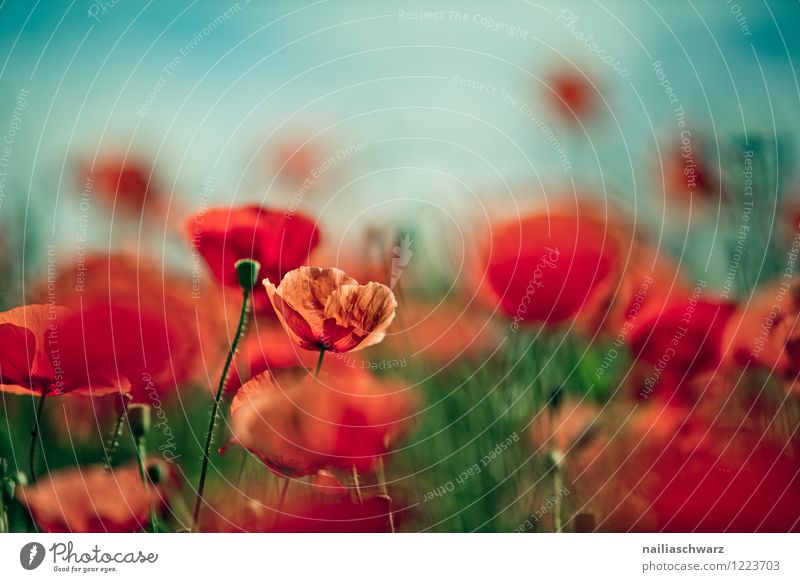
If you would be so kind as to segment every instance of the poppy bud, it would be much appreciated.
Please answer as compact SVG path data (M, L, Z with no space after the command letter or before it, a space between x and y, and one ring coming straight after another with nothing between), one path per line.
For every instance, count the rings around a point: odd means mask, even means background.
M150 406L143 404L133 404L128 409L128 419L131 433L136 440L143 438L149 430L150 426Z
M556 450L552 450L547 454L547 459L553 469L557 469L561 467L563 463L564 456L562 452Z
M235 265L239 284L243 289L250 290L256 285L261 265L258 261L251 259L241 259L236 262Z

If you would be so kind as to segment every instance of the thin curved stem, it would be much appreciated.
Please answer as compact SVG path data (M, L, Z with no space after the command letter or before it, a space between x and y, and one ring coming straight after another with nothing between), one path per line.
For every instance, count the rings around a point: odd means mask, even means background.
M145 464L146 450L145 440L143 436L135 439L135 446L137 453L137 461L141 479L146 491L150 486L150 482ZM152 505L149 506L149 530L153 532L157 531L157 520L155 512ZM147 531L147 527L143 527L143 531Z
M37 408L35 422L31 430L31 440L29 452L29 469L31 481L31 484L35 484L36 480L35 463L35 459L37 446L37 442L40 441L40 424L46 398L46 392L43 391Z
M251 290L246 288L243 292L243 301L238 326L225 362L218 387L215 396L205 442L202 467L197 492L197 496L194 509L191 532L195 532L199 521L203 498L205 483L210 457L210 451L217 418L218 417L221 397L228 378L231 365L237 351L239 342L247 327Z

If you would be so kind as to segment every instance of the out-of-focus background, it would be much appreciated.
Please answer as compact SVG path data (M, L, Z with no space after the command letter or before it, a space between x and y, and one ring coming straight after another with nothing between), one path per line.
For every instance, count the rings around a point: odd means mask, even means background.
M464 216L514 209L580 188L623 201L646 227L670 236L669 245L681 250L688 229L682 215L673 223L664 211L663 160L681 138L675 110L681 106L694 144L703 142L716 159L721 141L762 134L781 143L781 180L792 183L797 151L799 86L793 65L798 55L800 21L795 3L675 2L392 2L226 2L148 3L120 0L49 5L7 0L0 9L0 126L4 139L1 218L7 245L18 251L23 237L54 238L63 252L75 237L83 182L75 175L78 162L118 152L150 162L169 199L169 220L178 220L199 205L257 201L312 210L333 232L352 234L387 219L413 222L418 232L429 221L439 229L457 229ZM566 72L596 84L592 114L580 123L559 114L552 101L559 87L553 75ZM330 158L308 189L297 196L297 185L276 178L276 150L288 143L316 152L310 167ZM694 254L713 253L714 228L691 233ZM88 234L93 246L108 246L108 226L95 217Z
M86 0L58 3L0 1L0 319L1 471L8 530L76 530L97 515L91 503L117 491L141 511L113 524L91 521L83 529L181 531L191 527L208 413L216 387L226 388L203 516L196 525L204 531L342 530L413 531L791 531L798 530L800 395L800 181L798 175L800 128L800 3L787 1L361 1L255 2ZM309 377L318 360L278 319L263 286L255 286L253 316L226 384L222 363L231 348L242 299L234 262L255 257L274 283L299 266L340 267L360 282L384 282L397 300L396 316L382 342L354 354L325 354L322 370L366 398L331 397ZM119 394L83 398L78 389L51 398L29 352L44 349L27 310L7 311L32 302L68 308L64 359L80 381L128 383L135 405L148 405L159 424L135 440L129 423L113 460L108 433L130 417ZM37 514L36 494L47 510L60 498L29 482L37 472L64 483L62 494L87 494L54 524ZM299 423L295 395L334 420ZM230 401L273 382L250 411ZM388 294L363 319L371 325L387 321ZM129 491L110 484L104 464L126 475ZM158 468L141 479L144 444ZM92 487L69 485L92 474Z

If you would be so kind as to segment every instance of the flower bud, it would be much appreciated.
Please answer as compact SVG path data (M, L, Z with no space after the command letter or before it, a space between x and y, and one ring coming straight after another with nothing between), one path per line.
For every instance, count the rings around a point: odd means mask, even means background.
M241 259L236 262L235 266L239 283L242 288L248 290L252 289L256 284L258 279L258 275L261 266L258 261L251 259Z

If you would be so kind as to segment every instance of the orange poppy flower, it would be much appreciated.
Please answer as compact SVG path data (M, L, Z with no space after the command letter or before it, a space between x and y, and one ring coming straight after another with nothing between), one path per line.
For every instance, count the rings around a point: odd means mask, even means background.
M277 315L285 330L300 347L310 350L324 350L339 353L362 349L380 342L384 338L386 330L394 318L397 304L392 291L385 285L373 282L361 285L342 271L334 268L302 267L286 274L277 288L268 278L264 279L264 286Z
M87 467L70 467L42 476L34 487L18 487L16 494L17 499L28 508L35 522L47 533L132 533L140 530L147 524L151 507L161 508L166 505L161 491L153 487L144 488L138 467L134 465L107 470L103 465Z
M233 442L249 450L270 469L281 476L298 477L313 474L328 467L355 468L361 471L371 470L377 458L387 453L388 443L399 438L413 410L413 400L404 387L381 381L365 373L356 373L344 379L324 372L317 378L307 374L300 382L286 390L275 386L268 374L262 374L245 383L237 394L231 409Z
M497 304L507 317L512 318L514 328L525 321L554 324L567 320L580 312L594 311L606 304L622 273L627 245L627 238L623 225L608 221L600 209L591 204L582 203L575 206L557 205L548 212L539 212L500 224L492 232L482 251L482 263L485 269L483 290L493 304Z
M128 383L123 379L104 377L91 382L77 368L86 365L84 360L76 361L70 348L76 340L66 323L74 314L66 307L31 304L0 313L0 390L18 394L37 394L58 395L74 392L98 396L129 389Z
M248 258L258 261L261 267L261 273L274 280L279 280L288 272L302 265L319 243L320 237L314 221L303 214L272 210L255 205L234 208L217 208L199 212L188 220L185 227L186 236L193 248L199 252L215 277L225 286L238 289L239 285L235 264L238 260ZM269 302L263 289L258 286L253 290L254 307L257 311L269 309Z

